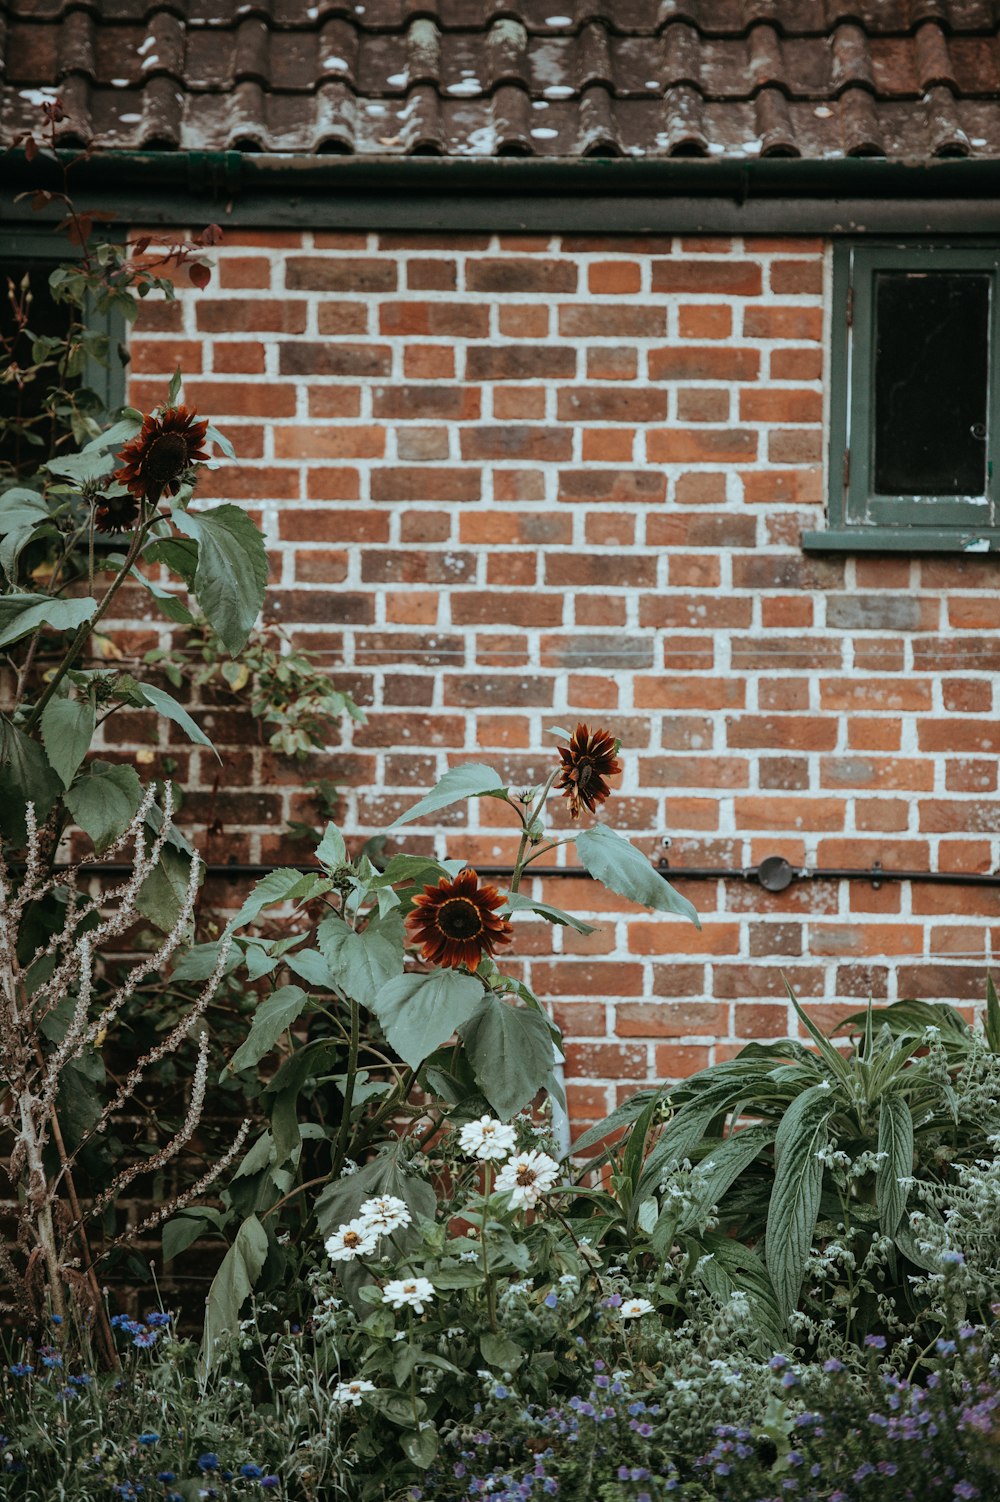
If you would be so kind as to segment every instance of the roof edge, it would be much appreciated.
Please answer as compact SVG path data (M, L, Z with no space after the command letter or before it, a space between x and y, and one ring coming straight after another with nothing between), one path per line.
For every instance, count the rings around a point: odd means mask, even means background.
M828 160L757 158L742 162L695 159L380 158L254 154L234 152L58 152L27 161L22 150L5 153L8 192L0 204L0 218L7 223L41 219L18 194L62 184L62 168L72 164L71 186L77 204L110 210L123 220L153 225L206 217L225 223L284 226L447 230L514 229L611 233L783 230L790 233L937 232L1000 232L1000 158L944 158L910 163L863 157Z

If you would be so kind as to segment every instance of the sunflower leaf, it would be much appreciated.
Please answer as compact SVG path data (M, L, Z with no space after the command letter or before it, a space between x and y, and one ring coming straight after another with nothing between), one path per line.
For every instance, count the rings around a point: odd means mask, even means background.
M421 819L465 798L488 796L505 796L506 789L498 773L493 769L480 764L467 764L451 769L445 773L432 790L390 825L390 829Z

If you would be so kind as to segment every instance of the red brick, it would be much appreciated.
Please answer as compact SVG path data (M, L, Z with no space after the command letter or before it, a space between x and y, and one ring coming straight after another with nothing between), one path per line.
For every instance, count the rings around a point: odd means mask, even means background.
M546 380L572 378L576 373L576 350L566 347L509 344L469 348L466 358L466 377L472 381Z
M545 294L573 292L577 288L578 273L576 265L565 260L522 257L482 258L471 257L466 261L466 286L471 291L499 293L522 292Z
M809 798L750 796L736 799L735 815L737 827L755 829L833 831L843 827L845 807L842 799L813 797Z
M823 289L823 264L821 259L815 258L807 260L777 260L771 263L769 280L770 290L777 295L792 295L810 293L821 293Z
M637 262L621 261L605 261L591 264L588 269L588 289L591 294L598 295L628 294L640 292L641 288L641 267Z
M705 305L693 304L689 306L682 306L678 312L678 325L681 339L696 341L703 339L725 339L730 337L732 332L732 308L726 304Z
M719 293L731 296L756 296L762 292L762 274L760 265L756 262L737 260L715 261L694 261L679 257L654 260L652 264L652 290L657 293Z
M486 338L489 333L489 311L486 306L469 303L421 302L407 300L384 302L379 309L379 325L381 334L391 336L429 336L467 339Z
M494 427L469 427L461 430L460 445L463 459L482 460L527 459L541 463L570 459L572 449L572 437L570 432L561 428L516 424Z
M573 386L560 389L557 396L557 416L563 422L586 422L645 423L665 420L667 413L667 393L648 389Z
M288 386L281 386L273 382L255 384L230 381L190 381L185 383L184 396L199 412L211 412L218 418L233 416L273 417L277 418L294 416L296 408L295 388Z
M211 344L211 359L213 374L262 374L265 369L265 350L259 342L253 343L216 340Z
M393 257L300 256L287 258L285 284L288 289L318 292L383 292L396 290L398 283L398 265Z
M320 419L333 419L359 416L361 408L361 387L341 386L323 386L310 389L308 395L309 417Z
M544 562L544 577L547 585L570 589L637 588L652 588L656 583L657 561L654 556L633 554L619 555L585 553L574 551L546 555Z
M210 333L247 333L252 331L300 334L305 330L308 303L306 299L272 298L258 298L250 299L228 298L212 299L204 298L196 304L197 328Z
M638 373L638 352L633 348L625 347L613 348L598 346L588 349L586 373L589 380L636 380Z
M745 462L756 455L758 440L757 434L751 431L727 427L723 428L686 429L680 428L650 430L647 435L647 456L652 463L712 462Z
M217 265L220 287L227 288L269 290L271 285L271 262L265 257L223 255L219 259Z
M499 307L499 330L501 335L512 338L530 338L535 339L548 337L550 324L550 309L546 306L534 304L520 305L505 304Z
M179 367L186 376L202 371L203 352L206 345L201 341L178 338L148 340L137 338L130 342L130 374L150 375L155 374L171 377L175 369Z
M457 284L457 263L454 259L432 258L421 258L408 261L406 265L406 283L408 288L414 290L454 290Z
M482 491L481 471L472 468L424 467L375 468L371 475L371 498L376 501L474 501L480 498Z
M635 430L628 428L583 430L582 456L583 462L594 462L604 464L615 462L631 464L635 455Z
M753 381L758 378L761 357L756 350L725 346L707 346L680 345L672 347L651 349L649 353L649 377L655 381L689 380Z
M708 1047L668 1045L657 1045L655 1051L655 1068L657 1076L666 1079L684 1079L708 1066L710 1054Z
M380 385L373 388L372 403L372 415L377 418L400 420L414 420L467 421L480 416L480 393L474 389L458 385Z
M820 392L782 388L773 388L769 390L744 390L739 395L739 412L741 420L772 423L821 423L823 414L823 398Z
M311 426L307 427L291 426L276 428L274 434L275 455L282 458L382 457L385 449L385 429L380 425L333 426L329 427Z
M388 542L389 522L386 513L367 510L331 510L325 507L298 510L283 507L279 512L279 534L284 541L301 542Z
M646 339L663 336L666 331L666 311L664 307L614 304L606 306L598 304L582 303L559 306L559 332L561 336L572 339L584 337L608 337L620 340L630 338Z
M735 748L775 748L814 751L831 750L837 741L837 720L801 715L771 716L742 715L728 719L726 724L727 744Z
M823 317L822 310L818 308L768 305L747 307L743 313L743 337L770 340L794 340L818 342L822 339Z

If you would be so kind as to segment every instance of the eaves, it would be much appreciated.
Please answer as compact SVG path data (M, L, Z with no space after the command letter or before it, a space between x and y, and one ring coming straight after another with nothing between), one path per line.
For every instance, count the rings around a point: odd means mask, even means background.
M871 158L714 160L593 158L565 160L247 154L236 152L128 152L58 153L73 164L70 180L77 208L98 208L124 222L171 225L212 220L225 224L297 229L328 228L445 232L498 231L606 233L831 234L994 234L1000 231L1000 158L942 158L912 163ZM49 156L27 163L22 152L7 152L0 215L5 223L39 219L25 194L39 187L61 188L62 173Z

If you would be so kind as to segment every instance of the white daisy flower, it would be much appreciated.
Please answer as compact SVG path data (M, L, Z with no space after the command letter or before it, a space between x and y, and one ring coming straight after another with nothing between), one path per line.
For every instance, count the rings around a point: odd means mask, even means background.
M462 1152L483 1161L503 1161L515 1148L516 1135L514 1129L487 1115L483 1115L477 1120L468 1123L461 1128L459 1139Z
M385 1284L382 1290L383 1301L396 1310L411 1306L418 1313L423 1313L426 1305L435 1298L434 1285L427 1278L415 1277L411 1278L391 1280Z
M365 1395L376 1391L375 1384L365 1379L353 1379L346 1382L340 1382L334 1388L331 1395L334 1402L359 1408Z
M355 1219L350 1222L342 1225L326 1240L325 1247L328 1255L332 1261L349 1261L374 1251L377 1243L377 1233L363 1219Z
M624 1319L638 1318L654 1311L654 1305L648 1300L641 1297L636 1297L624 1301L620 1307L620 1316Z
M411 1224L412 1218L409 1208L401 1198L388 1195L368 1199L360 1206L359 1219L366 1224L379 1236L387 1235L400 1228Z
M556 1184L559 1174L559 1164L543 1152L530 1151L518 1154L509 1158L498 1173L495 1185L497 1193L510 1191L510 1203L512 1208L533 1208L541 1197Z

